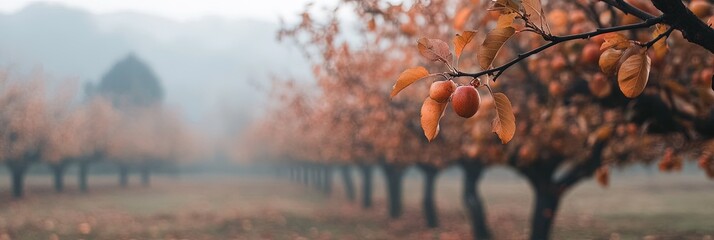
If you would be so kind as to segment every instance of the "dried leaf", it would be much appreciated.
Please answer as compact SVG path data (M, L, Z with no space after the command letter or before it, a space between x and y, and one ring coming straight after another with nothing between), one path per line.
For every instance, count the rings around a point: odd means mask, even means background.
M668 46L666 41L667 37L664 37L659 40L653 44L654 51L655 55L655 59L659 60L664 59L664 58L668 52ZM663 24L657 24L653 33L653 39L658 37L663 34L668 30L668 26Z
M503 28L510 27L512 26L516 16L517 16L517 13L513 12L515 13L504 14L500 15L497 22L496 28Z
M544 13L542 9L542 5L540 0L525 0L523 3L523 7L525 11L528 16L528 20L534 24L534 26L538 27L542 29L544 28L543 24L545 23L544 18Z
M610 125L604 125L606 126L602 126L595 131L595 140L598 141L603 141L611 137L613 132L614 132L614 128Z
M470 17L474 9L470 7L466 7L459 10L455 16L453 22L454 29L458 31L462 31L463 30L466 23Z
M499 10L505 13L515 12L519 12L522 6L522 1L520 0L493 0L494 4L489 10Z
M636 53L628 57L621 65L618 71L618 80L619 86L624 95L629 98L633 98L639 96L643 91L648 81L650 69L651 61L649 57L646 53L646 49L636 46L635 48Z
M428 97L424 101L421 110L421 125L425 135L428 141L432 141L439 133L439 122L444 114L446 107L448 103L440 103Z
M623 50L629 48L630 44L629 40L623 35L619 33L609 33L604 36L604 41L600 49L601 51L610 48L614 48L619 50Z
M456 36L453 41L454 43L455 52L457 60L460 58L462 52L466 45L471 42L471 40L475 37L476 33L475 31L466 31L461 34L456 34Z
M449 47L447 43L439 39L434 39L422 38L418 40L418 48L421 55L427 59L431 61L441 61L445 63L451 63L452 59L452 54L449 49Z
M371 18L368 23L368 30L372 32L374 32L376 29L376 20L373 18Z
M397 80L396 84L393 87L390 97L394 97L402 90L418 80L426 77L430 74L424 67L418 66L420 67L410 68L401 73Z
M623 50L618 50L613 48L609 48L602 53L599 60L599 65L603 73L609 76L614 75L617 70L619 61L623 53Z
M690 94L689 90L686 87L679 83L675 81L671 80L665 80L661 82L661 85L670 91L674 94L678 96L688 97Z
M516 129L515 118L510 101L505 94L501 93L493 93L492 96L493 96L495 109L497 113L493 121L492 126L493 132L495 132L501 140L503 144L507 143L513 138Z
M499 28L495 29L488 33L481 47L478 52L478 58L481 68L485 70L490 68L498 52L507 40L515 33L515 29L512 27L507 27L505 28Z
M601 186L606 187L609 185L609 167L606 165L598 168L595 172L595 176L598 182Z

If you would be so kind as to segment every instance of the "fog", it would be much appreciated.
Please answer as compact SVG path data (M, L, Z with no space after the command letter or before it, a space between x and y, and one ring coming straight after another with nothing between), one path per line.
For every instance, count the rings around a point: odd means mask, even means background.
M276 41L276 34L279 27L276 13L274 21L246 19L231 20L221 17L206 16L199 19L182 21L151 15L126 11L101 14L93 14L82 9L55 3L33 3L14 12L0 14L0 65L16 73L26 73L40 69L54 79L75 79L83 83L90 82L96 83L113 64L130 54L134 54L144 61L154 70L165 90L165 104L180 108L183 115L192 122L210 132L219 133L226 124L237 125L230 128L237 128L261 110L265 89L271 73L294 76L298 79L307 79L309 68L301 53L295 48ZM223 120L228 115L238 119Z
M290 239L294 240L363 239L532 239L709 239L714 235L714 211L712 207L714 171L714 38L714 4L710 1L667 1L677 12L662 8L662 0L595 1L445 0L262 0L0 0L0 240L31 239Z

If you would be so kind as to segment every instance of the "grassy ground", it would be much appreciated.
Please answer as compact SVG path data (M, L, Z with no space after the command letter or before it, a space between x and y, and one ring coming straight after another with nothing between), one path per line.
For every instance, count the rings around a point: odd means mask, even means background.
M405 214L400 220L388 220L384 202L384 190L379 178L375 190L375 207L365 212L356 204L350 204L343 196L339 176L335 175L335 189L332 196L327 197L316 191L283 179L268 177L222 176L185 176L180 178L154 177L151 188L143 188L134 183L127 190L116 187L116 176L91 176L90 181L91 193L84 195L77 192L72 176L68 176L67 193L53 194L49 177L30 176L26 198L18 201L9 199L7 176L0 176L0 240L11 239L470 239L467 219L462 211L460 173L455 171L439 177L437 202L442 227L431 230L425 228L420 209L421 177L415 173L410 174L405 182ZM559 239L711 239L714 234L714 184L701 175L667 174L643 174L629 175L615 173L609 188L603 189L590 180L576 187L566 198L556 222L554 238ZM531 194L525 182L500 169L488 173L481 185L487 206L489 222L497 239L523 239L529 231L527 222L531 205ZM356 173L355 182L359 183Z

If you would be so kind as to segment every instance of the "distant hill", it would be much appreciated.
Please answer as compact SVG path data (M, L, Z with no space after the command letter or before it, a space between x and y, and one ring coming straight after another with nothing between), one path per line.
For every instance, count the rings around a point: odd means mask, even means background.
M191 119L198 120L211 115L223 108L244 109L241 113L250 112L263 102L262 94L251 86L257 83L266 83L271 72L307 78L310 71L298 49L277 42L275 34L279 26L273 23L249 20L227 20L219 18L208 18L185 22L178 22L154 16L129 12L96 15L80 10L53 4L40 3L31 5L17 12L9 14L0 14L0 66L11 66L12 70L27 71L40 66L54 78L76 77L83 81L97 82L112 65L132 51L153 68L165 89L165 100L170 105L182 107Z

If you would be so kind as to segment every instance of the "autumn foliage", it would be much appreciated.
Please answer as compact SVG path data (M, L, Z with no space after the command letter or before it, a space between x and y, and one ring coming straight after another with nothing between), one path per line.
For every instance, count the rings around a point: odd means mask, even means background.
M116 109L111 103L100 96L90 97L80 101L76 84L52 81L39 72L26 77L3 71L0 80L0 104L2 108L0 119L3 123L0 132L0 161L8 167L12 175L13 193L16 197L22 197L25 174L30 165L40 163L48 164L55 175L55 190L63 191L63 175L68 165L75 163L86 166L89 162L104 161L119 164L130 164L137 167L148 165L154 167L163 164L171 164L196 159L200 153L198 145L193 142L194 134L176 113L158 107L130 112L126 112ZM86 183L80 183L84 188Z
M703 1L682 2L658 0L548 1L529 0L461 1L415 1L400 3L377 0L363 1L341 1L335 9L318 13L327 19L314 20L315 10L308 5L299 24L283 27L278 37L295 42L311 61L316 84L277 82L273 89L282 89L271 99L280 99L261 123L264 138L277 163L289 158L288 164L301 168L302 164L323 167L357 165L363 170L375 165L384 169L388 189L399 191L399 180L404 168L415 165L425 176L424 212L429 226L434 227L433 181L440 169L455 164L464 170L464 200L476 238L490 238L477 188L481 172L490 165L502 165L511 168L529 182L536 195L531 224L531 239L547 239L563 196L579 183L593 176L604 188L614 183L610 179L610 169L635 164L653 164L663 171L678 171L687 159L699 158L698 165L711 177L713 163L711 146L714 126L712 77L714 30L706 24L712 16L712 5ZM359 39L349 39L337 12L346 8L357 16ZM390 207L398 195L389 190ZM368 180L371 175L364 171L363 178Z

